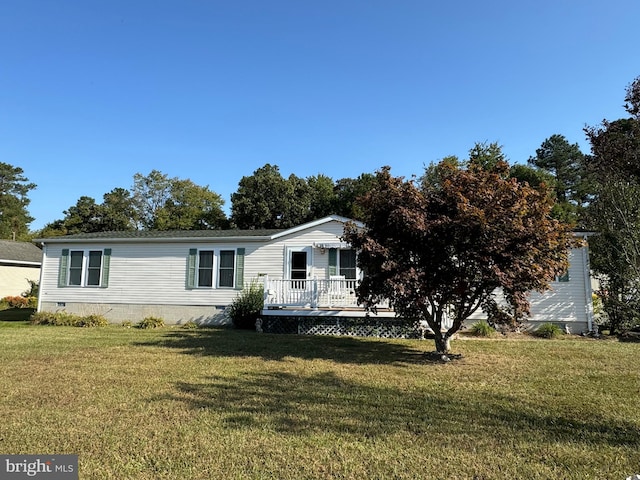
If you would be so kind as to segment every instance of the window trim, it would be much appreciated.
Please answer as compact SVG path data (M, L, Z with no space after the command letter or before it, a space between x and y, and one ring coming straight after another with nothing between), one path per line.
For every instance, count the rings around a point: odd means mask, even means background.
M341 256L341 252L347 250L354 251L355 255L355 277L348 280L357 280L362 278L362 272L358 266L357 259L358 254L356 250L350 247L346 248L333 248L329 249L329 255L328 262L329 266L328 271L329 276L336 275L341 275L341 264L340 260Z
M342 266L341 262L342 252L349 251L353 252L354 258L354 268L353 266L354 273L354 277L350 278L344 277L348 280L357 280L359 277L359 271L357 263L357 252L352 248L339 248L337 254L337 260L336 269L339 275L343 275L342 272L343 268L347 268Z
M240 257L244 257L245 248L238 248L205 247L201 248L193 248L189 250L187 278L187 288L200 290L233 289L242 288L242 284L239 280L240 276L244 274L244 264L240 261ZM199 285L200 281L200 256L201 252L212 252L213 255L211 268L212 272L211 285L207 285L203 286ZM229 286L220 284L222 264L221 258L222 252L230 252L233 256L233 267L224 267L232 272L233 285Z
M230 249L219 249L217 257L218 261L217 270L216 268L217 276L217 288L222 289L236 289L236 278L237 258L238 254L236 249L228 248ZM232 280L232 285L221 285L220 282L222 277L221 272L223 268L222 263L222 252L230 252L233 256L233 263L231 267L224 267L225 270L231 270Z
M195 272L196 272L195 281L195 288L202 289L213 289L215 284L214 278L216 263L216 254L215 249L197 249L196 261ZM205 252L209 252L212 254L211 267L210 266L211 274L211 285L200 285L200 276L201 268L200 264L201 258L201 254ZM208 269L210 267L204 267Z
M60 269L59 286L75 288L105 288L108 284L106 277L109 268L106 264L106 260L110 255L110 249L63 249L60 264ZM90 267L90 257L92 253L100 253L100 264L97 278L99 283L95 284L88 284L89 278L89 270L97 267ZM72 264L71 259L74 253L82 252L82 258L81 265L72 269L80 269L80 282L77 284L70 284L71 280Z

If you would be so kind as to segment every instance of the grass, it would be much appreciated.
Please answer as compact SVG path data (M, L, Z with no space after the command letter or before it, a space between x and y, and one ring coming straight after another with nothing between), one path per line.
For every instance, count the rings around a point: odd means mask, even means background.
M559 340L463 339L454 342L454 350L464 358L448 363L430 363L422 353L433 349L433 342L273 335L221 329L156 329L36 327L15 322L0 324L0 453L79 453L81 479L330 479L397 478L472 479L624 478L640 471L640 381L637 344L569 338Z

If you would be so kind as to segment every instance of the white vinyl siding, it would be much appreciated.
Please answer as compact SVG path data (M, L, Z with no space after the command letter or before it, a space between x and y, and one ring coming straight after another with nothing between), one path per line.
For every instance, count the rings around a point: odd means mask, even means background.
M282 279L285 275L285 252L288 246L309 246L313 265L309 275L319 278L327 278L328 255L322 255L310 247L316 242L334 242L342 235L343 223L332 221L318 228L307 230L266 242L249 241L228 243L222 239L214 241L194 239L192 243L174 242L113 242L76 245L53 243L47 245L43 259L43 269L41 291L45 302L74 302L98 305L107 304L127 304L152 305L160 303L170 305L228 305L236 298L238 289L254 280L260 281L264 275ZM71 288L57 288L61 250L100 250L106 247L111 248L108 288L91 289ZM235 251L236 269L233 280L233 288L198 288L195 271L193 287L188 286L190 250L194 250L194 270L197 266L197 251L214 250L214 285L219 286L218 256L221 251ZM241 256L243 260L243 280L239 273ZM105 257L103 268L107 265Z
M570 251L569 260L570 265L567 272L562 276L568 280L559 277L551 283L551 289L543 293L531 292L529 296L531 311L530 321L541 322L553 322L557 323L577 321L587 322L587 294L585 290L584 273L585 264L584 259L585 255L583 249L574 249ZM486 314L479 310L472 315L471 319L479 319L486 318ZM504 302L501 292L496 292L496 298L500 303Z
M566 322L576 318L586 322L587 296L584 279L585 263L584 249L572 249L569 256L569 267L566 272L551 283L551 290L543 293L534 292L530 293L532 320L544 322Z

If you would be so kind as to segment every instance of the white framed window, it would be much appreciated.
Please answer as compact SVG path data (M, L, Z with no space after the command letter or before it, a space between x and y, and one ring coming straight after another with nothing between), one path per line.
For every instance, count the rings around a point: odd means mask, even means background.
M193 248L189 250L187 262L187 289L200 288L228 288L243 289L244 263L244 248L232 249L197 249Z
M214 250L200 250L198 253L197 285L199 287L213 287L214 256Z
M356 259L357 255L355 249L345 248L331 248L329 251L329 276L338 275L348 280L357 280L360 276L360 272L357 266Z
M350 279L354 280L357 278L356 255L356 251L352 249L340 249L338 252L338 269L339 275L343 276L346 279Z
M235 250L222 250L219 252L218 273L218 286L222 288L234 288L235 260Z
M59 286L90 287L107 287L108 264L108 260L111 253L111 249L99 250L77 250L63 249L61 257L61 262L59 274Z

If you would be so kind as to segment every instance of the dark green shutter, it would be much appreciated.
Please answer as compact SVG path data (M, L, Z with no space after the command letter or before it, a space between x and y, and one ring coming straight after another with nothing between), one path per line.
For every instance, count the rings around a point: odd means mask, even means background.
M103 250L102 265L102 271L101 288L107 288L109 283L110 259L112 251L109 247Z
M61 287L67 286L68 265L69 257L69 249L63 249L60 259L59 265L58 286Z
M558 277L558 282L565 282L565 283L570 281L569 272L567 269L562 275Z
M335 248L330 248L329 251L329 276L333 276L337 275L337 249Z
M245 248L237 248L236 256L235 289L242 290L244 286L244 266Z
M197 249L190 249L188 258L187 279L187 288L191 289L195 288L196 272L196 263Z

